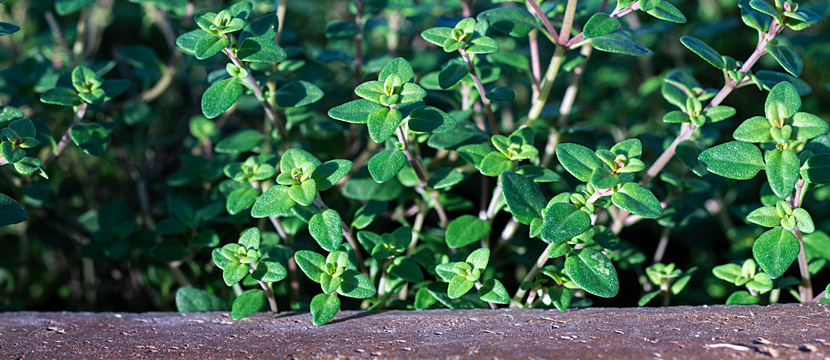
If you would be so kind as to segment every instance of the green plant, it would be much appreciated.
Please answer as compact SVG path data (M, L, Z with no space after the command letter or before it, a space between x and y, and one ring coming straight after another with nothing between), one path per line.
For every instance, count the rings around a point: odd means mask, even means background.
M17 258L0 254L0 308L23 309L58 299L69 307L114 310L122 297L156 308L195 311L230 310L234 320L265 310L310 310L314 326L330 322L341 309L460 309L501 306L567 309L601 305L646 305L659 296L664 304L813 302L828 301L827 291L816 295L817 284L827 280L830 223L824 202L830 200L830 142L825 91L815 86L829 74L820 64L829 29L819 22L828 6L780 0L742 0L727 7L666 0L467 1L345 1L338 7L327 2L139 0L117 5L71 0L46 4L17 0L0 4L0 21L11 12L45 13L46 26L24 17L20 26L0 22L0 39L14 45L0 54L0 130L0 218L0 234L16 239ZM129 26L139 27L139 43L118 35ZM723 281L745 289L731 292ZM29 271L51 265L55 271ZM759 69L779 65L784 71ZM726 30L737 36L717 37Z

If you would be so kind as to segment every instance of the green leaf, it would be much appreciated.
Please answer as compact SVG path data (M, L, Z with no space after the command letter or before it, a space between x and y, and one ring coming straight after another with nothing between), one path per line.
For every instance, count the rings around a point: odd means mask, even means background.
M752 8L762 13L770 16L777 19L780 24L784 21L776 8L765 0L752 0L748 2Z
M260 238L259 229L255 227L247 229L240 234L239 235L239 244L246 249L259 250L259 240Z
M589 182L595 168L602 167L602 162L595 154L595 152L581 145L575 144L566 143L560 144L556 147L556 157L569 173L582 182Z
M572 281L587 292L597 296L608 298L616 296L619 291L619 283L616 271L613 265L606 255L599 251L590 248L586 248L575 252L568 256L565 262L565 272Z
M297 264L304 273L312 280L319 283L322 277L322 274L326 273L326 259L321 255L312 251L300 250L295 252L294 257Z
M799 230L805 233L811 233L815 231L815 226L813 221L809 213L805 209L801 208L797 208L793 210L793 215L796 219Z
M713 66L719 69L724 69L726 66L723 59L723 56L707 44L697 38L690 36L683 36L680 40L683 45Z
M301 184L293 185L288 188L288 195L295 201L300 205L307 206L311 204L316 196L317 190L315 181L312 179L305 179Z
M526 37L531 30L536 29L544 30L538 23L534 17L524 8L513 6L506 6L502 7L496 7L479 13L476 19L480 22L485 22L489 23L490 28L513 37L520 38Z
M415 260L405 257L396 257L389 266L387 270L389 274L413 283L419 283L424 280L423 273Z
M265 282L277 282L286 278L288 274L286 268L278 262L274 261L260 261L252 274L251 274L254 279Z
M652 56L653 52L635 39L631 37L628 33L621 30L617 30L609 34L591 39L591 42L594 48L601 51L626 55L639 56Z
M249 272L249 265L237 262L232 262L223 268L223 279L226 285L230 287L236 284L244 278Z
M4 141L0 143L0 156L8 162L6 163L13 164L21 160L26 157L26 152L24 149L20 148L15 149L13 145L12 141Z
M611 33L618 28L620 24L618 19L610 17L608 14L600 12L593 14L585 24L583 30L583 34L585 38L591 39L607 35Z
M729 296L726 302L726 305L755 305L759 303L759 298L750 294L749 292L745 291L736 291Z
M465 277L456 275L450 281L447 290L447 295L452 299L457 299L461 297L471 290L475 286L475 282L467 280Z
M377 290L368 278L362 274L352 269L347 269L341 276L343 280L338 291L339 294L349 297L361 299L365 299L370 298L376 294Z
M312 300L310 304L310 309L312 316L312 321L315 326L319 326L323 325L332 319L340 309L340 301L337 294L325 295L327 294L317 294Z
M378 80L382 82L386 80L389 75L394 74L400 77L403 83L407 83L413 80L414 76L414 72L411 65L403 57L399 57L394 59L385 65L382 69L379 75Z
M281 62L286 59L287 55L285 51L271 39L267 37L249 37L243 40L238 50L237 55L240 60L250 62L273 63Z
M807 182L815 184L822 184L830 182L830 153L825 153L816 155L815 155L807 159L801 168L800 173L801 175Z
M397 109L381 108L376 111L369 114L367 122L370 138L377 143L381 143L385 141L394 134L401 121L401 114Z
M799 167L800 163L796 154L790 149L785 150L776 149L765 152L766 173L769 184L775 194L782 198L786 198L794 189L799 176Z
M343 194L347 198L355 200L365 200L390 201L397 198L401 193L403 188L398 180L394 179L382 184L378 184L370 175L365 166L354 173L352 175L342 188Z
M4 22L0 22L0 36L8 35L16 32L20 30L20 27L16 25L9 23Z
M712 271L714 275L718 278L734 284L740 286L739 281L743 277L742 270L741 266L734 264L726 264L714 267Z
M250 187L242 187L235 190L228 195L226 206L227 212L231 215L235 215L251 207L254 203L260 194L260 190Z
M788 82L780 82L771 89L765 102L765 112L766 118L771 120L782 119L787 119L793 116L801 109L802 103L798 92L794 86Z
M658 295L662 293L664 291L662 290L656 290L651 292L647 293L640 298L637 305L641 307L646 305Z
M452 38L452 29L444 27L438 27L434 28L431 28L421 32L421 37L428 42L441 47L446 40Z
M311 235L323 249L330 252L337 251L342 243L343 239L343 231L341 225L341 217L337 211L331 209L327 209L312 216L308 224L309 231Z
M37 171L40 171L40 175L48 180L48 177L43 169L43 162L37 158L29 157L24 157L24 158L14 163L14 167L17 172L22 175L29 175Z
M779 216L775 206L765 206L754 210L746 216L746 220L752 223L771 228L779 225L781 221L781 217Z
M20 204L12 198L4 194L0 193L0 226L2 226L20 223L28 219L28 215Z
M177 47L184 53L190 55L194 55L195 48L197 43L203 38L208 37L212 35L205 31L201 29L197 29L183 34L176 38L176 43Z
M63 16L69 15L82 9L93 4L96 0L55 0L55 9L58 15Z
M465 77L469 74L469 68L464 64L452 63L442 69L438 76L438 82L439 86L443 89L449 89L455 85Z
M774 286L772 279L764 273L758 273L753 279L753 280L747 283L746 286L749 289L755 290L757 293L762 294L766 293L772 290Z
M440 189L449 188L459 183L464 180L464 175L458 171L452 168L444 167L446 168L440 168L434 172L426 184L431 188L436 189Z
M588 213L569 203L554 203L549 206L544 216L541 232L541 238L547 243L558 243L566 241L583 233L591 228L591 219Z
M784 46L767 43L765 48L787 72L796 77L800 76L803 70L803 63L800 57L796 52L789 48Z
M396 149L387 149L375 154L369 161L367 165L369 172L374 180L379 183L384 183L394 177L406 165L407 161L405 154L401 151Z
M354 216L351 226L357 229L363 229L370 225L372 222L388 208L388 202L374 201L374 200L368 202L363 206L358 209Z
M508 87L497 87L493 89L486 93L486 97L490 100L495 103L509 103L514 101L516 96L515 91Z
M504 155L498 152L492 152L483 158L480 164L480 170L483 175L488 176L498 176L505 172L509 171L516 167L516 163L510 160Z
M194 55L197 59L201 60L209 58L219 53L229 45L229 42L227 38L213 35L208 35L200 38L196 43L193 50Z
M533 219L540 218L546 204L546 200L540 189L533 180L527 176L511 172L504 172L500 177L503 195L508 208L513 215L520 222L524 224L529 225Z
M828 131L828 124L823 119L811 114L802 112L798 112L792 116L792 126L794 127L796 140L801 141L807 140L826 134Z
M267 298L264 291L257 289L253 289L245 291L234 300L231 313L232 320L239 320L249 316L257 312L265 306Z
M314 103L320 100L324 95L323 91L314 84L302 80L289 83L279 88L275 94L275 98L276 102L279 107L300 107Z
M753 143L758 143L769 142L773 140L772 136L770 132L771 124L765 117L760 116L756 116L743 121L739 127L733 132L733 136L736 140Z
M80 106L82 102L81 98L78 96L77 92L72 89L61 87L55 87L57 88L50 89L41 94L40 99L42 103L64 106Z
M481 37L473 38L467 46L465 50L468 54L485 54L494 53L499 51L499 46L497 42L493 39L489 37L483 36Z
M243 93L243 87L236 78L230 78L213 83L204 93L201 100L201 108L204 116L210 119L216 118L230 108L240 98Z
M346 122L362 124L367 122L367 120L371 114L379 110L383 109L383 106L377 103L363 99L358 99L333 108L328 111L328 116L334 119Z
M251 216L255 218L262 218L275 216L286 213L293 208L296 203L290 196L288 193L288 187L279 185L274 185L262 194L255 202L251 211Z
M201 312L222 311L226 310L227 307L224 300L215 295L203 290L190 287L182 287L176 290L175 301L178 312Z
M247 129L238 131L227 136L215 145L215 151L221 153L241 153L249 151L260 145L264 137L262 134L255 130L251 129Z
M609 169L602 167L597 167L593 172L591 176L590 182L595 188L600 189L609 189L616 186L621 183L621 176L613 172Z
M476 242L485 236L490 232L491 227L489 222L472 215L463 215L450 222L445 233L446 244L451 248L459 248Z
M654 9L648 10L647 13L652 16L659 19L676 23L686 23L686 18L679 9L678 9L669 2L665 0L661 0Z
M731 107L727 106L715 106L705 110L703 115L706 117L707 122L712 123L721 121L729 118L733 116L737 113L735 109Z
M311 178L315 180L317 188L320 192L326 190L332 187L347 174L352 169L353 165L352 161L341 159L333 159L321 164L322 165L317 166L311 176Z
M441 110L431 106L422 106L412 111L409 115L408 126L410 131L428 133L442 133L454 130L457 126L457 122L455 118Z
M484 270L489 262L490 250L486 248L481 248L474 251L466 258L466 262L473 265L474 269Z
M626 183L617 191L613 193L611 199L613 204L631 213L647 218L656 218L662 215L662 207L660 202L651 191L636 183Z
M810 94L812 90L809 84L798 78L783 72L764 70L760 70L755 73L756 77L761 83L760 85L766 90L771 90L776 85L781 82L788 82L796 88L798 93L802 96Z
M108 139L109 133L105 127L97 123L80 123L73 126L70 131L70 137L77 146L78 146L86 153L93 156L99 156L103 154L107 148L109 137Z
M338 40L349 39L360 33L358 26L351 22L343 21L332 21L327 24L325 31L327 39Z
M504 285L496 279L489 279L483 283L481 287L478 291L478 295L481 300L491 303L502 304L508 304L510 300L510 297Z
M702 152L698 159L706 166L709 171L718 175L732 179L741 180L748 180L756 176L758 172L765 167L762 154L758 147L749 143L740 141L732 141L708 149Z
M774 279L780 277L787 270L797 257L800 251L800 246L798 241L793 233L781 227L777 227L762 234L755 242L752 249L754 257L760 266L769 277Z

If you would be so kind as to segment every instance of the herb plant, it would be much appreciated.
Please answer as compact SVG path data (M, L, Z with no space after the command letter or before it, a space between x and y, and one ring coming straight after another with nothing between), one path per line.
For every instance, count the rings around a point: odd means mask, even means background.
M61 298L100 310L105 298L141 299L149 309L175 305L179 311L229 310L236 321L260 311L310 310L314 326L330 322L341 309L579 308L597 305L696 304L700 303L757 304L830 301L826 290L830 223L824 204L830 197L830 129L826 121L827 72L820 49L830 34L820 21L828 6L784 0L740 0L722 8L677 0L378 1L362 0L325 2L140 0L107 5L84 0L56 0L54 4L0 0L0 21L12 12L46 12L43 21L24 16L22 25L0 22L0 41L14 46L0 55L0 171L0 235L16 242L23 258L0 260L0 307L26 308L11 298ZM29 274L30 249L53 261L70 276ZM113 34L131 26L143 29L136 42ZM34 275L40 285L25 295L22 285ZM736 34L733 40L716 36L725 30Z

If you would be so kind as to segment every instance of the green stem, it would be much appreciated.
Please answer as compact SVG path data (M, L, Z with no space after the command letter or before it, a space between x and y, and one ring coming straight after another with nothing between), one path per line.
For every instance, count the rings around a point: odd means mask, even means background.
M540 116L549 96L555 79L561 66L564 55L565 48L561 46L557 46L540 86L539 98L537 100L532 106L528 114L525 126L531 127Z

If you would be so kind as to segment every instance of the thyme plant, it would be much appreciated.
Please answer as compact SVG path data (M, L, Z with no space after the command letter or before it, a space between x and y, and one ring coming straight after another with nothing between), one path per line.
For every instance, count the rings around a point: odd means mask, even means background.
M0 189L0 232L20 241L41 235L27 223L71 213L53 226L57 235L78 239L74 247L88 269L110 266L122 277L122 263L134 282L148 282L158 307L173 299L179 311L229 310L236 321L260 311L310 310L314 326L330 322L341 309L580 308L598 304L653 304L699 303L700 295L734 304L827 301L828 295L813 278L826 280L830 225L823 207L830 178L830 139L825 108L801 76L822 67L795 51L811 41L826 46L827 30L818 25L828 6L782 0L740 0L727 16L735 22L706 23L705 9L679 0L405 1L336 1L336 11L316 2L274 1L129 1L160 32L171 58L165 65L153 44L118 45L106 56L95 33L66 33L67 18L79 13L79 24L93 26L113 13L89 0L58 0L44 18L49 30L0 22L0 35L16 44L52 38L48 47L3 59L0 118L0 169L5 179ZM59 200L83 173L129 179L135 190L81 190L79 196ZM748 54L706 30L708 26L758 38ZM672 250L672 238L711 237L716 235L732 248L701 239L701 251ZM38 8L20 0L0 4L0 20L7 18L4 8ZM0 286L15 278L0 261ZM89 158L64 158L72 144ZM695 23L689 24L681 9L693 10ZM731 295L721 280L739 287ZM541 54L550 55L545 72Z

